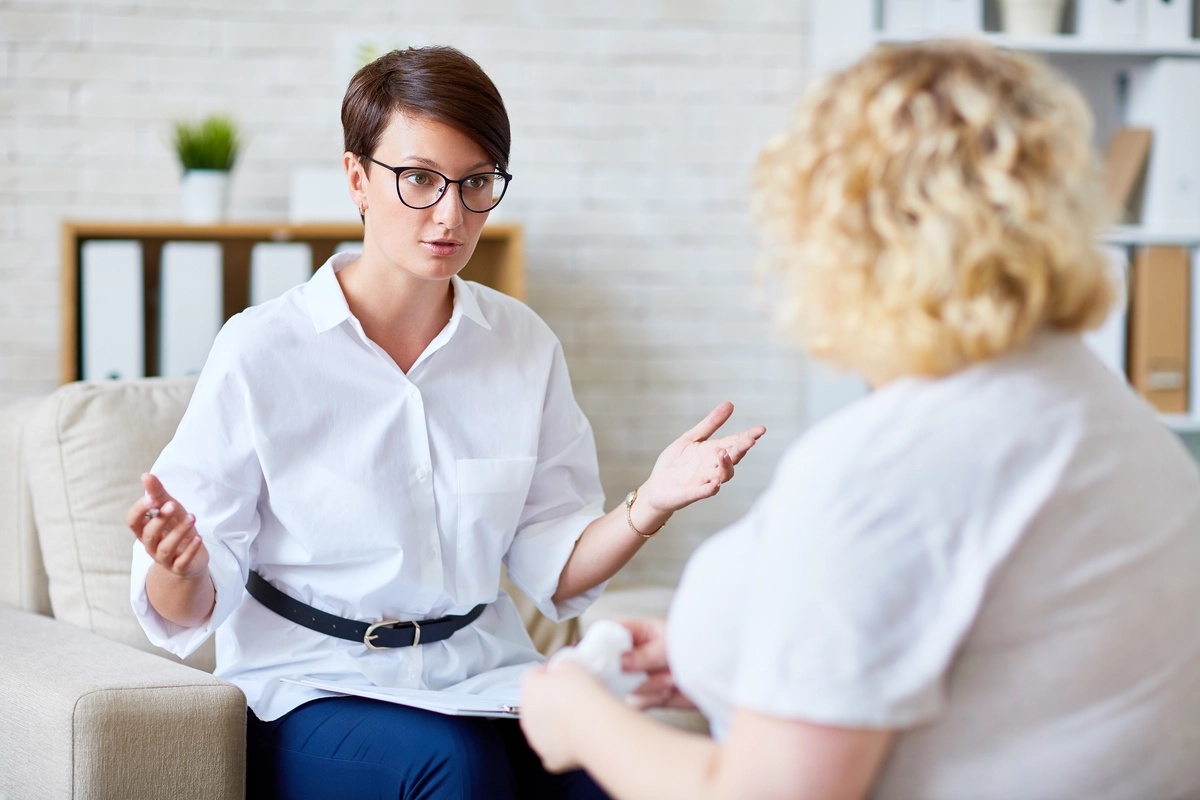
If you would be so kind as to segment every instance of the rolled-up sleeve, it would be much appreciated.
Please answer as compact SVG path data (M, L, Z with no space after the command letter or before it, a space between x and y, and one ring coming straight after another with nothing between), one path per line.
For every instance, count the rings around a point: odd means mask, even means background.
M196 527L209 554L209 571L216 589L216 604L210 619L200 626L185 628L163 618L149 602L145 580L154 562L139 541L134 543L131 576L131 605L150 642L184 658L197 649L242 601L248 571L250 547L259 528L257 504L263 479L255 448L246 387L231 356L229 324L217 338L176 434L150 469L168 492L196 517Z

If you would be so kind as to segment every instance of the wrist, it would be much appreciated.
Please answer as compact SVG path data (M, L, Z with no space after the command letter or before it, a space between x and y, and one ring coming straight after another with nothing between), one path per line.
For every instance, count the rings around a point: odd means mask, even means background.
M671 511L665 511L658 509L643 497L645 485L632 491L626 496L624 504L627 524L631 531L643 539L650 539L664 528L671 515Z

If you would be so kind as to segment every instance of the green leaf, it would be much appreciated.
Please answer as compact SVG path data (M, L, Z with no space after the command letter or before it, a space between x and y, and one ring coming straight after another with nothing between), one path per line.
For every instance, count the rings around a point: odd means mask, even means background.
M199 121L175 121L173 145L184 170L232 170L241 146L236 124L230 117L222 115L211 115Z

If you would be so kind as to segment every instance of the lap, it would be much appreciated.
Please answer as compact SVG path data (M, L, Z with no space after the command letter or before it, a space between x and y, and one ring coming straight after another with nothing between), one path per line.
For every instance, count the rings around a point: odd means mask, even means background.
M247 793L249 797L385 797L409 800L539 798L570 800L601 800L605 796L583 772L549 776L526 743L516 721L450 716L358 697L338 697L306 703L278 720L263 722L248 714Z

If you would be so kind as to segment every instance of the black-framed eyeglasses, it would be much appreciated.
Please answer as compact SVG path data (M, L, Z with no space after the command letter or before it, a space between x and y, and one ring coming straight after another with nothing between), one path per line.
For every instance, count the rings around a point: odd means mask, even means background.
M423 209L431 207L440 201L450 184L458 184L460 202L469 212L485 213L496 207L502 199L513 175L499 170L473 174L454 181L436 170L423 167L397 167L386 164L366 154L360 154L360 157L393 172L396 176L397 193L403 204L414 209Z

